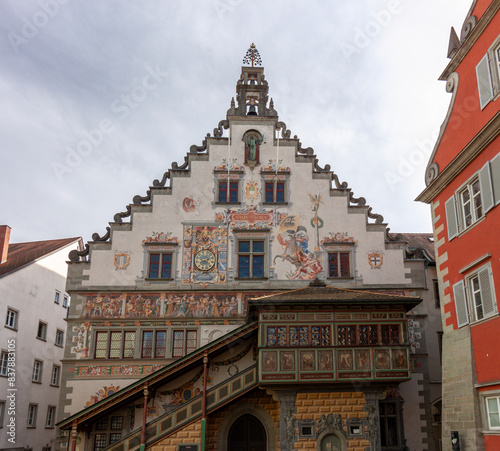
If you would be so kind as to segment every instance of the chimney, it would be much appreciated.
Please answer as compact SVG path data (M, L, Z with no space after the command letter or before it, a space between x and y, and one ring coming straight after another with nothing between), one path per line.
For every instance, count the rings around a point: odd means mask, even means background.
M9 241L11 229L9 226L5 225L1 225L0 228L0 264L5 262L7 261L9 246Z

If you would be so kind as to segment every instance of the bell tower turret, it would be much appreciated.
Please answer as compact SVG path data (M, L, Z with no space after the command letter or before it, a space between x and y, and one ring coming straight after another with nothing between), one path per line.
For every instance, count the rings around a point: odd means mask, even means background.
M236 98L237 106L234 104L234 98L231 102L231 107L228 111L228 116L259 116L270 117L277 116L277 112L274 110L272 98L269 109L267 106L268 98L268 83L265 79L263 67L256 67L261 65L262 61L258 51L253 43L252 43L243 60L243 64L249 65L242 67L242 72L240 78L237 83L236 90L237 95Z

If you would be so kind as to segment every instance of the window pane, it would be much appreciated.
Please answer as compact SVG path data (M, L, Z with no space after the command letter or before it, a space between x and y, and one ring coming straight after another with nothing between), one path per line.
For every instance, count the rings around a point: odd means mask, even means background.
M196 350L197 348L197 331L193 330L189 331L187 331L187 335L186 352L187 354L192 352Z
M339 276L338 271L338 254L336 253L330 253L328 256L329 277L337 277Z
M341 277L348 277L351 275L350 274L349 253L340 253L340 269Z
M151 358L152 356L152 352L153 332L151 331L144 331L143 333L142 348L142 354L141 354L143 358Z
M112 416L111 419L111 424L110 429L113 430L120 430L122 429L123 421L123 417L119 416Z
M239 252L250 252L250 242L248 241L239 241L238 248Z
M162 269L161 278L165 279L167 278L171 278L172 257L172 254L163 254L162 257Z
M238 202L238 182L230 182L230 202Z
M7 368L8 358L8 354L7 352L3 352L1 353L0 368L0 375L7 375Z
M265 256L262 255L258 256L254 256L253 259L253 277L256 278L263 278L264 276L264 257Z
M227 183L225 182L219 182L219 197L218 201L221 202L227 202Z
M103 450L106 446L107 440L107 435L105 434L97 434L95 435L94 444L94 451L99 451Z
M250 276L250 257L247 255L240 255L238 259L238 277L243 278L249 278Z
M285 198L284 183L277 183L276 194L276 202L282 203L285 202Z
M112 444L118 442L121 438L121 433L111 433L109 443Z
M107 346L107 332L97 332L96 335L96 339L95 358L98 359L102 359L106 358Z
M166 343L166 331L156 331L155 350L155 358L161 358L165 357Z
M159 276L159 270L160 254L151 254L150 257L149 278L158 278Z
M126 331L125 333L124 344L123 357L126 358L133 358L134 354L135 342L135 331Z
M173 357L181 357L183 356L184 344L184 331L174 331L173 350Z
M264 242L262 241L253 241L253 252L264 252Z
M265 186L265 202L271 203L272 201L273 203L273 193L274 187L273 183L266 183Z
M122 332L118 332L114 331L115 332L111 332L110 343L109 358L120 358L121 356L122 336Z

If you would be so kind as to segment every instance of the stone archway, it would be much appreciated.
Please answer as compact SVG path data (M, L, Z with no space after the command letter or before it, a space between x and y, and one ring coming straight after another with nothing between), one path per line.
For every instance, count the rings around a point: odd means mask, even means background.
M265 429L261 422L254 416L250 414L244 414L234 421L229 431L228 438L228 449L231 451L252 451L256 450L261 451L266 451L267 442Z
M277 427L268 412L260 406L251 402L246 402L236 406L228 411L219 425L217 436L217 451L229 451L228 446L228 439L231 428L236 421L245 415L250 415L256 418L262 425L265 431L266 437L266 451L273 451L277 449Z

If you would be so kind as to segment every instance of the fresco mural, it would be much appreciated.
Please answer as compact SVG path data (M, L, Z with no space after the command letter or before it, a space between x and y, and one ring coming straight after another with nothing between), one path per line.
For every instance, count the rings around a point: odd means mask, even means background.
M142 242L143 244L156 243L179 244L180 244L178 238L176 237L172 237L172 232L152 232L151 236L145 238Z
M291 271L285 274L289 279L306 279L311 280L315 278L323 269L321 262L321 256L317 256L309 250L309 237L306 227L300 225L301 215L291 215L283 218L279 225L279 230L276 237L283 250L282 254L274 257L274 264L278 258L288 262L295 266L295 271Z
M253 294L233 293L183 293L149 293L129 294L125 293L101 294L90 295L84 301L81 316L85 318L103 317L108 318L174 318L178 319L189 318L231 318L245 316L247 312L247 299ZM83 343L83 331L79 342Z
M103 386L103 388L99 390L96 394L91 396L89 401L86 404L87 407L93 405L102 400L112 395L117 392L120 388L120 386L116 386L116 387L113 385L109 386Z

